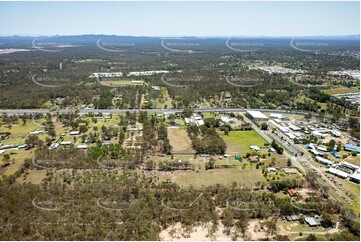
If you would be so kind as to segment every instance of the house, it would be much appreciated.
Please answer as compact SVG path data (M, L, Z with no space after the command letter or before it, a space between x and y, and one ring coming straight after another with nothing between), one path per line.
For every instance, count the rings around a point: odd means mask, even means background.
M73 135L79 135L80 133L80 131L70 131L70 133L68 134Z
M255 121L264 121L268 120L268 117L263 114L262 112L258 111L247 111L246 114L248 117Z
M71 143L71 141L64 141L59 144L61 145L70 145Z
M278 119L282 119L282 114L276 113L271 113L270 116L270 118Z
M344 146L344 150L347 151L354 152L352 151L359 153L360 153L360 148L361 147L348 144L345 144Z
M82 145L77 145L76 148L79 149L88 149L88 145L84 144Z
M314 136L319 139L324 139L325 137L325 135L318 131L313 131L312 130L311 135Z
M233 123L234 122L231 118L224 116L223 115L220 119L222 122L228 124L229 123Z
M299 131L302 129L300 127L296 126L291 124L290 126L289 124L289 128L294 131Z
M315 159L315 161L320 162L318 163L324 164L328 166L332 166L334 163L333 161L323 158L319 156L316 156Z
M349 174L343 171L342 171L332 167L328 169L327 172L339 177L345 179L349 176Z
M329 152L336 158L341 158L342 157L338 152L334 150L334 151Z
M44 131L32 131L34 132L29 132L28 135L38 135L44 133Z
M320 220L314 217L305 217L305 219L304 219L307 224L311 227L321 226L319 225L321 225Z
M355 171L353 175L350 176L349 180L351 181L359 184L360 182L360 169L359 169Z
M258 162L259 161L259 157L257 156L251 156L247 159L249 159L249 162L254 163Z
M276 150L272 147L268 149L269 152L276 153Z
M278 170L276 168L272 167L268 167L267 170L269 172L275 172Z
M330 131L332 136L335 137L341 137L342 134L340 132L333 130Z
M0 150L0 155L4 154L6 152L4 150Z
M299 221L300 220L300 216L296 215L292 215L291 217L292 221Z
M290 197L294 197L298 195L298 192L294 189L289 189L288 192L287 192Z
M249 146L250 149L254 151L258 151L256 152L260 151L260 148L257 146Z
M291 174L297 174L297 170L293 168L285 168L283 169L285 173L290 175Z
M324 152L327 152L327 147L323 146L317 146L317 149Z
M54 143L50 145L49 147L50 151L52 149L57 149L59 145L58 143Z

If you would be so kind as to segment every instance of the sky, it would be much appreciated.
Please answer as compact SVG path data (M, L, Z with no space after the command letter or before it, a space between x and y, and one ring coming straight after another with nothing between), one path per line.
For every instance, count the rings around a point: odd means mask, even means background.
M44 35L57 35L106 34L137 36L270 36L312 36L325 35L329 36L342 35L360 35L360 2L353 2L0 2L0 35L4 36L11 35L27 35L31 36Z

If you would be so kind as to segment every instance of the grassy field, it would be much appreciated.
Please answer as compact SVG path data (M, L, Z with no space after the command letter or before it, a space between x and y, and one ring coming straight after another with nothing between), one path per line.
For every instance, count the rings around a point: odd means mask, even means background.
M132 80L108 80L104 81L100 81L101 84L108 86L113 86L115 87L120 86L137 85L143 85L144 82L143 81L139 82L132 82Z
M8 175L12 175L13 174L18 170L19 170L25 159L33 156L33 151L31 150L19 149L21 150L7 150L6 149L5 154L10 154L10 165L0 170L2 174ZM1 158L0 162L1 166L3 164L3 160Z
M159 174L161 180L166 180L168 179L179 184L179 185L184 187L189 186L199 187L212 185L221 184L228 186L232 185L233 182L237 182L238 185L243 185L246 187L253 187L257 182L261 182L266 181L259 169L246 169L231 168L227 169L202 170L197 172L193 171L178 171Z
M16 180L20 183L27 183L40 184L42 181L46 176L46 170L29 170L28 174L21 174L23 175Z
M184 129L172 128L168 128L168 137L173 148L172 152L175 153L179 152L182 153L193 153L194 151L191 146L191 141L186 130Z
M358 88L353 88L339 87L341 88L336 88L325 90L324 89L324 93L331 95L334 94L340 94L352 92L359 92Z
M222 134L221 136L227 144L228 148L227 149L227 153L234 154L239 154L243 155L246 153L251 151L249 147L249 146L254 145L261 147L262 146L267 142L262 138L253 130L250 131L233 131L229 132L229 135L224 135Z

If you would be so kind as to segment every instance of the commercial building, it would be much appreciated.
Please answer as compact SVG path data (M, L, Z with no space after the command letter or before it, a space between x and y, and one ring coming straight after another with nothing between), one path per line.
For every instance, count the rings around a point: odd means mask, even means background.
M258 111L247 111L246 114L248 117L255 121L264 121L268 120L268 117L263 114L262 112Z

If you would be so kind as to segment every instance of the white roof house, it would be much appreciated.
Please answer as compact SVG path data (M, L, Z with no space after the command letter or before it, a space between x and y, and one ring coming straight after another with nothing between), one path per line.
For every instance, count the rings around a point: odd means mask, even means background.
M352 170L356 170L360 169L360 167L356 165L349 163L345 161L341 163L340 164L340 165L348 168Z
M342 134L340 132L333 130L331 130L331 135L334 137L341 137Z
M358 169L358 170L354 172L354 174L350 176L350 181L354 181L355 182L360 183L360 176L361 178L360 173L360 169Z
M261 112L259 111L247 111L247 115L251 118L255 120L268 120L268 117Z
M283 115L278 113L271 113L270 116L270 118L281 119L282 119Z
M77 145L76 148L79 149L88 149L88 145L84 144L82 145Z
M289 124L289 128L294 131L299 131L302 129L300 127L296 126L291 124L290 126Z
M68 134L73 135L79 135L80 131L70 131L70 133Z
M59 145L58 143L54 143L50 145L49 149L57 149Z
M328 166L330 166L334 164L334 162L330 160L323 158L319 156L316 156L315 159L317 162L324 164Z
M32 131L34 132L29 132L28 135L36 135L44 133L44 131Z
M259 151L261 149L257 146L249 146L250 149L255 151Z
M4 150L0 150L0 155L4 153L6 152Z
M343 171L342 171L332 167L328 169L328 172L332 174L342 178L345 179L349 176L349 174Z
M317 149L324 152L327 152L327 147L323 146L317 146Z
M71 141L64 141L59 144L61 145L70 145L71 143Z

